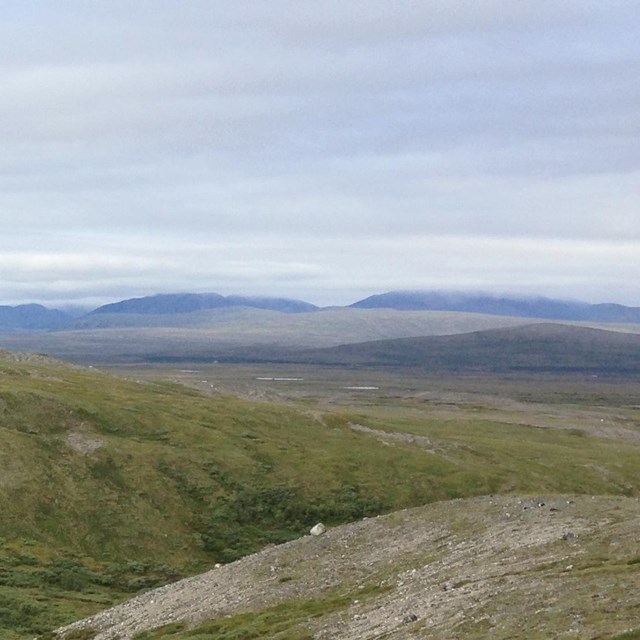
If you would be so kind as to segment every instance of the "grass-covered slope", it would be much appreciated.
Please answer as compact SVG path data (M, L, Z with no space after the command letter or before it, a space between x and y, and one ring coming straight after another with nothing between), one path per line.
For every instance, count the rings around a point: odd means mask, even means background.
M207 397L191 389L164 383L136 383L34 357L24 358L0 356L0 638L26 638L105 607L137 591L254 551L265 545L297 537L320 519L331 525L378 513L448 498L502 492L565 491L583 493L636 493L638 440L603 437L577 429L553 429L496 420L494 415L463 409L452 419L432 414L428 408L405 407L399 412L384 403L365 411L308 412L281 405L258 404L227 396ZM629 413L624 433L635 434L635 424Z
M46 362L1 362L0 368L0 638L27 637L105 606L127 594L219 562L234 559L270 542L279 542L297 536L317 520L344 521L394 506L393 488L382 492L386 452L377 446L366 453L362 465L357 433L322 425L288 408L255 405L227 397L210 400L184 388L126 382L100 374L58 367ZM416 452L407 472L416 474L421 456Z

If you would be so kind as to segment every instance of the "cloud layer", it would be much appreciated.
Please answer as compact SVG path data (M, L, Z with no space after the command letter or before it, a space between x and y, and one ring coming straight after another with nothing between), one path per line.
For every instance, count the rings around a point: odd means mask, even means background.
M481 3L439 1L255 2L143 0L135 3L7 3L0 28L0 213L3 229L0 240L1 302L99 302L165 291L205 291L296 296L321 304L344 303L389 288L477 288L640 304L635 287L640 241L640 154L639 16L635 2L486 1Z

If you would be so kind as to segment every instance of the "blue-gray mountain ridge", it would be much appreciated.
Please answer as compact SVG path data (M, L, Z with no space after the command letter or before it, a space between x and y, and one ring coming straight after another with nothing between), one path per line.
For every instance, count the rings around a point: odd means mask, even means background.
M476 293L424 291L393 291L371 296L345 307L363 309L392 309L400 311L445 311L552 320L597 322L602 323L640 323L640 308L611 303L595 304L538 297L510 297ZM247 307L286 313L309 313L321 310L316 305L300 300L273 297L225 296L215 293L176 293L155 295L128 299L104 305L88 313L84 317L108 314L132 314L140 316L156 316L191 313L206 310L237 307ZM50 309L38 304L26 304L17 306L0 306L0 332L29 331L53 331L65 329L84 328L81 322L75 326L79 314L57 309Z
M572 321L584 321L614 323L640 323L640 308L611 303L591 304L583 302L559 300L542 297L503 297L472 293L421 291L394 291L371 296L350 305L354 308L368 309L383 308L401 310L450 311L478 313L503 316Z
M57 309L48 309L41 305L37 304L25 304L16 306L8 306L4 305L0 306L0 331L8 332L15 331L32 331L55 330L66 328L74 319L73 315Z
M94 310L90 314L119 313L142 314L175 314L229 307L249 307L291 313L297 313L315 311L318 307L310 303L299 300L270 297L225 296L215 293L205 293L201 294L185 293L177 294L161 294L145 297L129 299L105 305Z

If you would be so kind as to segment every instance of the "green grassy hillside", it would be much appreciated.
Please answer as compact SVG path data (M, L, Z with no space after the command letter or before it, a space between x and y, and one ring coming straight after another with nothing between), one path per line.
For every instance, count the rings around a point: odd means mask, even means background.
M507 491L636 494L638 441L593 434L577 429L548 429L517 420L510 422L463 407L454 418L412 404L396 409L392 398L366 410L321 411L249 402L229 396L207 397L192 389L166 383L137 383L36 358L5 357L0 364L0 638L26 638L105 607L138 591L255 551L265 545L297 537L320 519L330 525L396 509L454 497ZM631 416L626 430L636 429Z

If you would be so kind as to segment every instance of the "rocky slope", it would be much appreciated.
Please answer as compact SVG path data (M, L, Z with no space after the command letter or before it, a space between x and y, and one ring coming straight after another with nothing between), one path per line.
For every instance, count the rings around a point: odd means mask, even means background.
M98 640L127 640L139 632L173 624L157 634L148 630L144 638L182 639L186 629L204 624L202 637L227 637L206 631L250 624L258 613L269 613L280 622L257 634L238 637L331 639L335 640L491 638L611 638L638 625L640 562L636 542L640 516L640 504L636 498L583 496L527 497L510 496L448 501L334 528L320 537L309 536L272 548L203 574L144 594L121 605L58 631L57 638L83 637Z

